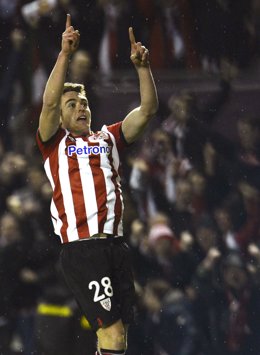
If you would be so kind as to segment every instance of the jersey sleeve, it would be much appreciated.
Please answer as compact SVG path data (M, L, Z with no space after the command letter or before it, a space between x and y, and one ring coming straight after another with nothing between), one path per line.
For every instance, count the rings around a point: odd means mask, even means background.
M122 121L119 122L108 126L106 126L106 127L109 132L114 136L118 150L122 150L129 146L124 136L122 129Z
M49 157L51 153L59 143L66 133L66 131L60 127L59 128L57 131L48 141L44 142L42 140L40 134L39 127L36 133L36 141L40 151L43 157L44 161Z

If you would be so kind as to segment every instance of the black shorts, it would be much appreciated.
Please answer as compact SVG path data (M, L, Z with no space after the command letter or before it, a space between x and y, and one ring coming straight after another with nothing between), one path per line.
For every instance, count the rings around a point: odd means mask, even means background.
M108 326L121 319L124 324L129 324L133 318L133 308L135 297L135 292L128 245L124 241L122 237L114 238L70 242L63 245L60 256L61 268L68 286L72 291L79 305L90 324L93 330Z

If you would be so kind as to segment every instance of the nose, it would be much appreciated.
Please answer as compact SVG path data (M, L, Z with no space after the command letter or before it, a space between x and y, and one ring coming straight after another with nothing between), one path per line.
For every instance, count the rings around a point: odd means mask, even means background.
M86 106L83 104L79 104L79 111L85 111L86 110Z

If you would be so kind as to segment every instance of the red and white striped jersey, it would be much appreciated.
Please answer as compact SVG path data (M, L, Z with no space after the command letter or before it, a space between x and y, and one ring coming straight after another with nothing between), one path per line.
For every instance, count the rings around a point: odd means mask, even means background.
M123 235L122 219L123 215L123 203L119 171L120 164L119 153L126 145L121 129L121 122L108 126L103 126L101 130L88 136L74 136L67 130L59 128L55 135L47 142L43 143L40 138L38 130L36 137L37 143L44 159L44 167L53 190L53 197L51 203L51 213L55 234L60 236L62 243L70 242L89 237L99 233L105 233L119 236Z

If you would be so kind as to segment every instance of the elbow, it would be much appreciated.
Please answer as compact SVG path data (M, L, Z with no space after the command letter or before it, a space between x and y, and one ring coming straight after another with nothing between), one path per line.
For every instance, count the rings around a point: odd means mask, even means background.
M151 116L155 116L157 114L159 107L158 101L150 108L149 112L150 110L149 115Z
M158 113L159 105L158 101L151 111L151 115L154 116Z
M153 107L155 108L151 108L148 110L142 110L143 116L147 118L147 119L151 119L152 118L156 115L158 111L158 107Z
M141 106L141 109L143 116L147 117L148 119L153 117L157 114L159 107L158 101L156 101L153 105Z

